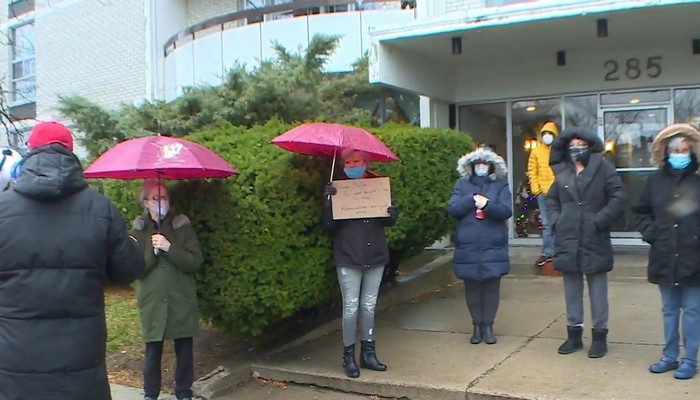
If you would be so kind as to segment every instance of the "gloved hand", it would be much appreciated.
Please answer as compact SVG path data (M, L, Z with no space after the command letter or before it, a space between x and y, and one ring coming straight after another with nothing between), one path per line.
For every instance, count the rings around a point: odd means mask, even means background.
M478 209L482 209L485 208L489 200L488 198L482 195L476 194L475 194L473 198L474 198L475 205Z
M337 194L337 189L333 186L332 182L328 182L326 185L324 192L324 195L328 196L332 196L336 194Z
M398 218L399 214L399 209L397 206L393 205L392 205L387 208L387 212L389 213L389 217L392 219L396 220Z

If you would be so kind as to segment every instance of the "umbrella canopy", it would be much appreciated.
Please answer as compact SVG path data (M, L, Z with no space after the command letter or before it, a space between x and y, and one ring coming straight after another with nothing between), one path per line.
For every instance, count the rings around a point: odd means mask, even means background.
M363 129L340 124L322 123L307 123L296 127L273 139L272 143L292 152L313 156L334 157L342 150L348 148L364 152L368 155L369 161L390 162L400 160L380 139Z
M224 178L239 173L218 155L201 145L186 140L158 135L128 140L120 143L103 154L86 169L84 174L85 178L106 178L130 180L135 179L185 179L208 178Z

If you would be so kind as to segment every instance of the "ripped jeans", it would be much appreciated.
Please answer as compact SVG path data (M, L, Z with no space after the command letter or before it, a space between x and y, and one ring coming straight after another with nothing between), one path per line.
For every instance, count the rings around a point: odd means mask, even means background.
M374 322L375 310L379 289L383 275L384 267L359 267L352 268L344 267L336 267L343 301L343 311L342 320L343 342L345 346L352 346L355 342L358 314L359 310L361 334L362 340L374 340Z

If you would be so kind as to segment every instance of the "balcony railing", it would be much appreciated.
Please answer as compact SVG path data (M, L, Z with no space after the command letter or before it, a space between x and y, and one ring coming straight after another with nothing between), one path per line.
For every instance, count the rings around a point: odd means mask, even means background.
M335 9L330 12L348 12L359 11L370 8L375 9L385 8L390 9L415 8L415 0L366 0L353 2L346 0L297 0L288 3L238 11L218 16L196 24L185 29L172 36L164 45L164 53L166 57L178 47L208 33L219 32L234 27L238 27L266 21L266 17L284 15L292 17L301 17L320 14L322 9ZM347 6L343 11L341 6Z

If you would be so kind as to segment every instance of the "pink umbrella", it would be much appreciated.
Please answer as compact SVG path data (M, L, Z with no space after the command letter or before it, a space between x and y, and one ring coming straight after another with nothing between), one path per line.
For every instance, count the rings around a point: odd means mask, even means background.
M335 164L335 159L338 152L346 148L366 152L370 161L389 162L400 160L381 140L364 129L338 124L316 122L302 124L273 139L271 142L289 151L312 156L333 157L332 177Z
M103 154L88 167L84 174L86 178L106 178L130 180L135 179L184 179L207 178L224 178L239 173L219 156L205 147L186 140L164 136L156 135L127 140L118 144Z
M87 178L107 178L127 180L144 179L175 179L216 178L225 178L238 172L219 156L205 147L186 140L158 135L128 140L120 143L103 154L86 169L83 175ZM160 184L158 188L160 193Z

